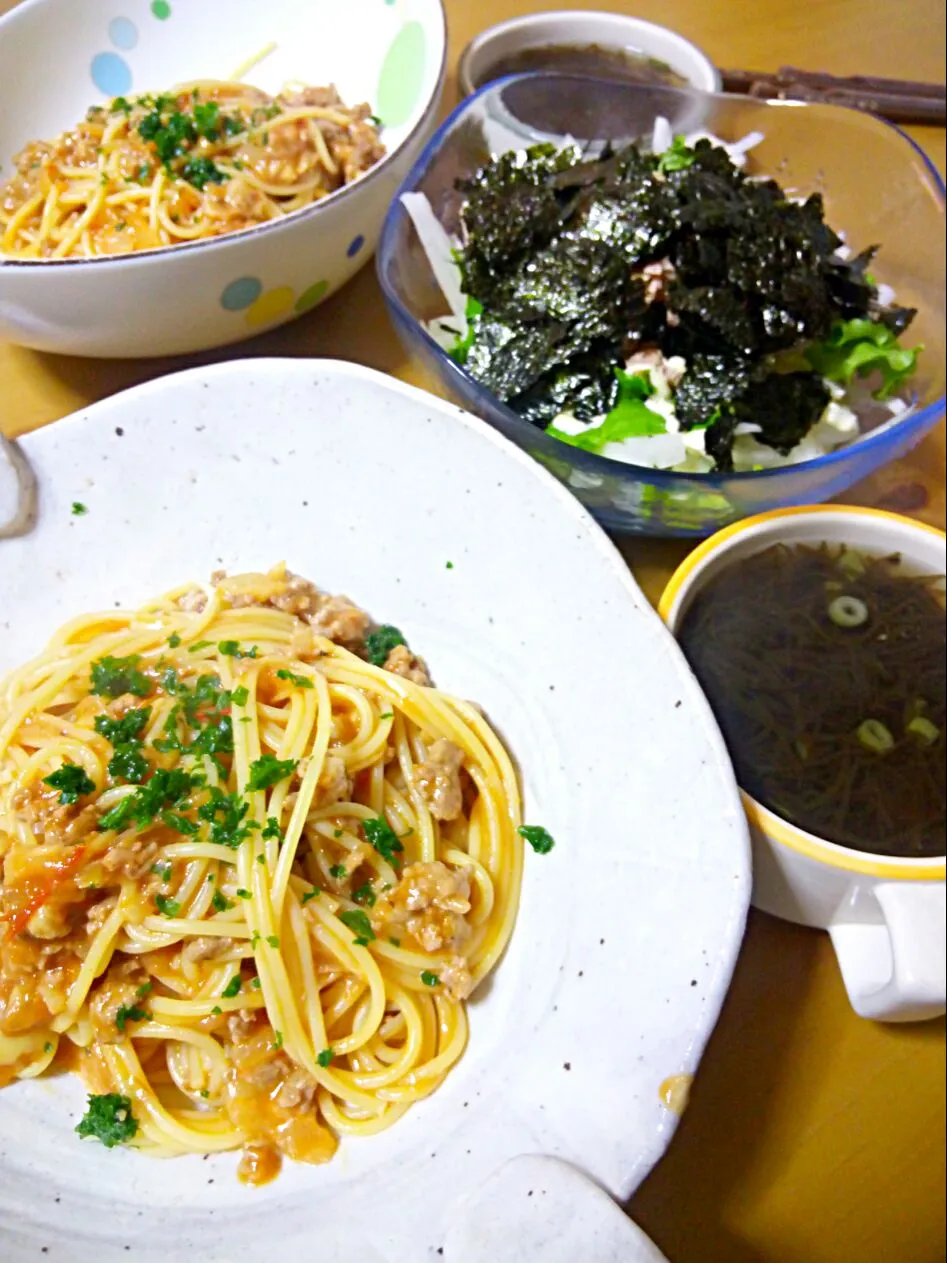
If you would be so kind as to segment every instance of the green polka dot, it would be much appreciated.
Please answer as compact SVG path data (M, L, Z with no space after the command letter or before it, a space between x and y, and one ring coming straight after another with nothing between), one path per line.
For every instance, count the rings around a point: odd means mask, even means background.
M164 21L170 18L172 12L171 5L167 0L153 0L151 7L151 11L154 17L160 21Z
M412 21L405 24L394 39L386 55L381 69L376 96L376 112L386 127L398 127L409 120L422 94L427 51L426 31L418 21Z
M312 309L322 301L328 292L329 286L328 281L322 279L305 290L296 301L295 310L298 314L302 314Z

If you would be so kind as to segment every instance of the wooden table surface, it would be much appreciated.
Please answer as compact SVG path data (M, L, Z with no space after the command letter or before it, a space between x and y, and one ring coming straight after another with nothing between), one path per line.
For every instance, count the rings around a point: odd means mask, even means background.
M629 1210L675 1263L944 1263L945 1253L945 1022L903 1027L875 1025L858 1019L848 1006L828 937L753 913L732 989L698 1077L688 1111L668 1154L630 1203ZM944 7L940 0L645 0L611 0L611 7L673 26L700 44L719 65L765 69L792 64L835 72L944 81ZM42 426L108 394L181 366L186 361L100 362L51 356L0 343L0 426L11 436ZM255 355L333 356L354 360L420 383L388 323L372 269L368 268L319 310L288 327L201 359ZM850 501L896 509L945 526L945 433L942 425L907 458L854 489ZM551 6L541 0L446 0L451 32L450 67L471 35L497 20ZM624 543L625 556L652 601L688 546L680 542ZM911 132L944 171L945 131L919 128ZM457 99L451 76L444 108ZM0 14L13 7L11 0L0 0ZM598 6L569 0L571 8Z

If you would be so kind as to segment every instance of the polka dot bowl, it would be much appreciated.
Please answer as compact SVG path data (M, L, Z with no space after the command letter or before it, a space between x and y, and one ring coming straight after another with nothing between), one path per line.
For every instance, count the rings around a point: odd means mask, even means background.
M369 102L382 121L387 157L352 185L291 216L233 235L121 256L55 261L24 261L0 256L0 337L44 351L98 357L142 357L194 352L230 343L305 314L350 279L372 256L389 202L434 129L443 85L446 26L441 0L349 0L344 7L321 0L229 0L225 9L213 0L33 0L0 19L0 82L5 84L0 122L0 184L11 170L13 157L32 139L51 139L83 118L88 107L115 97L162 90L194 79L227 79L257 54L270 50L245 76L246 82L275 94L287 81L336 85L347 103Z

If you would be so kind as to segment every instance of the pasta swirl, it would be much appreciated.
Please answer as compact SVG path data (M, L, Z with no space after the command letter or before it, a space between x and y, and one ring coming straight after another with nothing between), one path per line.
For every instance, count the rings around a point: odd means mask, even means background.
M79 1131L164 1155L244 1148L243 1177L257 1183L275 1174L281 1155L314 1163L331 1158L340 1135L367 1135L392 1125L411 1104L432 1092L461 1057L467 1038L466 999L497 963L513 930L522 869L519 792L509 755L476 706L435 689L395 628L375 628L360 610L278 567L267 575L219 576L207 587L178 589L133 613L114 611L77 618L58 633L43 653L0 683L0 931L0 1083L64 1065L81 1071L106 1122L89 1114Z

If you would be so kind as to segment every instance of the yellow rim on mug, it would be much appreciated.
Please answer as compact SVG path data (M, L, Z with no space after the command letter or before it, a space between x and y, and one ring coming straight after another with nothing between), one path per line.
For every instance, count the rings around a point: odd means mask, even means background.
M873 856L831 843L805 831L779 817L741 789L743 805L751 825L774 841L809 858L836 868L879 878L914 881L942 881L947 879L947 858L907 860L901 857ZM663 592L658 605L659 615L667 624L680 592L696 570L724 544L753 528L778 519L815 514L843 514L876 518L908 526L942 539L946 538L944 532L933 526L888 511L848 505L793 506L769 511L740 521L724 528L699 544L674 572Z

